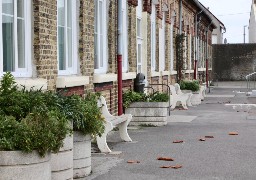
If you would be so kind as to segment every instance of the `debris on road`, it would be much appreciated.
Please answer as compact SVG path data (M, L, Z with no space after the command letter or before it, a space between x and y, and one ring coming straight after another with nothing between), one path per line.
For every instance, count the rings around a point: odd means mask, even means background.
M181 140L177 140L173 141L173 143L183 143L185 141Z
M158 157L157 160L170 161L174 161L174 159L169 157Z
M229 132L229 135L238 135L238 132Z
M126 162L132 164L137 164L141 162L137 160L130 160Z

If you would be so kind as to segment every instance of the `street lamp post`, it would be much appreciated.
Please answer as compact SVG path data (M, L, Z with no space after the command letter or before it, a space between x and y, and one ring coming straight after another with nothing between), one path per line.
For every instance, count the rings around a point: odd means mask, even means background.
M246 34L245 33L245 29L247 26L248 25L244 25L244 44L245 42L245 38Z

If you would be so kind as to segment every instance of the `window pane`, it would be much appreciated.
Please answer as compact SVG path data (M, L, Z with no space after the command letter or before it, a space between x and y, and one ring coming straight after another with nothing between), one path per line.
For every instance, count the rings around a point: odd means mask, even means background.
M14 52L14 45L13 28L13 17L4 15L2 17L2 33L3 43L3 71L5 72L10 71L14 71L15 67ZM5 7L7 7L6 5Z
M64 4L65 6L64 0L58 0L58 25L61 26L65 26L65 11Z
M18 47L18 68L25 68L25 31L24 20L22 19L18 19L17 23L17 27L18 43L17 41Z
M141 63L141 44L138 44L138 63Z
M12 4L14 4L13 0L2 0L2 13L4 14L13 15L14 13L14 8L13 10L14 5Z
M138 19L137 17L137 36L141 37L141 19Z
M17 0L17 13L18 17L23 18L24 16L24 0Z
M59 59L58 57L59 61L59 70L66 70L65 55L65 50L64 35L64 31L65 33L64 27L58 27L58 55Z
M72 1L74 0L67 0L67 5L66 3L67 9L67 26L71 28L72 26Z

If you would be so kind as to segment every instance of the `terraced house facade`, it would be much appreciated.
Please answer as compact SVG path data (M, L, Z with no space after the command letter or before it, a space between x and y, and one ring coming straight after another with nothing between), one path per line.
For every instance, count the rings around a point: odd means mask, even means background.
M42 88L56 91L67 88L70 94L75 93L82 95L87 91L100 92L106 97L112 113L117 114L117 47L121 46L122 56L122 82L123 90L133 88L135 78L137 73L142 73L146 76L147 84L173 84L179 79L200 79L205 81L207 65L208 63L210 73L211 47L211 34L215 26L200 4L197 0L120 0L116 1L106 0L0 0L1 21L0 32L0 75L10 70L16 78L17 82L28 87ZM177 36L182 34L182 58L178 59L176 42ZM122 28L118 30L118 16L122 19ZM120 36L122 43L118 43L118 32ZM122 5L118 10L118 2Z

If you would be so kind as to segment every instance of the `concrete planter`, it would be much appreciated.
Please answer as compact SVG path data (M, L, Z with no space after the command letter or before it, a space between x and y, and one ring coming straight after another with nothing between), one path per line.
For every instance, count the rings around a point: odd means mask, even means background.
M73 178L75 179L82 178L88 176L91 172L91 136L89 135L85 136L80 132L76 132L75 130L74 135L74 141L73 164Z
M50 153L45 155L42 159L36 151L27 154L20 151L0 151L0 179L7 180L51 180L51 169L50 160L51 158Z
M73 178L73 135L71 136L69 136L64 139L64 144L57 154L52 154L51 161L52 179L53 180L61 180L59 179L68 180L72 180Z
M158 126L162 126L167 124L167 117L169 113L169 102L134 102L136 103L132 103L125 111L126 114L132 114L133 117L132 120L129 125L141 125L141 124Z
M201 104L201 96L200 92L193 92L193 94L191 98L191 101L192 105L197 105Z

